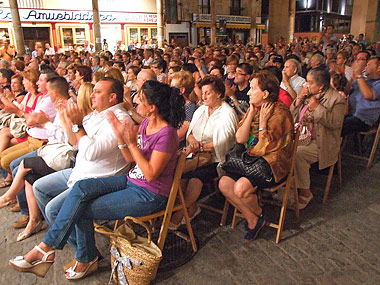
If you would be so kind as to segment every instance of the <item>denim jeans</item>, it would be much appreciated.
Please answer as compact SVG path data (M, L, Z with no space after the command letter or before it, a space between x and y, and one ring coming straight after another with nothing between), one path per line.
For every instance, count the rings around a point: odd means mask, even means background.
M38 157L37 150L32 152L31 152L24 155L18 158L17 158L10 163L10 167L12 174L13 178L14 178L18 170L20 164L23 159L29 157ZM26 197L25 190L23 187L22 189L17 195L17 199L21 209L21 213L24 215L29 215L29 211Z
M96 256L96 252L93 219L106 220L122 219L126 216L142 216L151 214L164 208L167 202L167 197L165 197L138 186L127 180L125 175L113 177L87 179L76 182L67 196L57 217L54 223L45 236L43 242L49 246L58 249L62 249L66 243L71 234L75 229L76 243L75 253L78 261L87 263L93 260Z
M39 179L33 184L33 189L36 200L39 207L46 221L50 225L52 225L65 199L68 194L69 186L68 188L67 183L71 174L72 169L70 168L50 174Z

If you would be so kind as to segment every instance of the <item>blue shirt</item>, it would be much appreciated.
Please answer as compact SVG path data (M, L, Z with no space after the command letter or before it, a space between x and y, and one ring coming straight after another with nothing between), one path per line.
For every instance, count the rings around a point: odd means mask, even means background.
M354 116L358 118L367 124L367 125L372 126L376 123L380 115L380 79L367 79L366 82L372 89L374 93L375 99L373 100L368 100L363 97L360 91L357 81L353 82L352 86L354 90L352 94L349 97L349 102L351 113Z

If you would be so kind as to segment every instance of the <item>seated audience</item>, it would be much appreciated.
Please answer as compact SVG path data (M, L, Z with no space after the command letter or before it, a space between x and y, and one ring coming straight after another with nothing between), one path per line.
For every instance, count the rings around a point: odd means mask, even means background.
M122 122L111 112L107 112L109 121L117 137L117 141L124 158L128 163L135 162L136 166L126 175L112 177L82 180L75 184L65 200L57 217L42 242L25 256L10 260L11 267L18 271L29 272L44 276L53 262L55 257L54 249L63 249L69 238L74 238L77 263L66 271L65 276L68 280L82 279L97 269L97 261L93 223L93 219L110 220L121 219L127 216L139 216L151 214L165 207L170 191L177 159L178 139L176 130L181 124L184 118L184 99L176 89L155 81L147 81L143 86L138 99L138 108L146 117L138 131L132 123ZM69 111L68 117L72 117Z

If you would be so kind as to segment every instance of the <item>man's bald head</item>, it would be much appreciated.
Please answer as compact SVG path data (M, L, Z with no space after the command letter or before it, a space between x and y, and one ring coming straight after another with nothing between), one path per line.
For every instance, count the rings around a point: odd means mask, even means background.
M157 77L153 70L149 69L144 69L140 71L137 77L137 90L140 91L145 81L152 80L156 81L157 79Z

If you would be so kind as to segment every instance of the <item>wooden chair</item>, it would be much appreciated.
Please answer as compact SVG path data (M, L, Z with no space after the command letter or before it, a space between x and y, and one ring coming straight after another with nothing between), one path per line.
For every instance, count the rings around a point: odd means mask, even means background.
M371 129L365 132L360 132L356 133L358 144L358 151L360 155L348 154L346 155L360 159L362 159L367 160L367 164L366 168L369 169L372 165L379 141L380 137L380 122L378 122L378 125ZM370 155L368 158L362 156L363 150L362 152L361 136L365 136L374 135L375 133L375 138L372 147ZM342 151L343 151L347 141L348 137L349 136L345 136L343 142L342 147Z
M286 180L278 185L270 188L258 189L257 193L260 201L264 203L267 203L281 207L281 210L279 219L278 224L272 223L267 223L269 226L277 229L276 243L279 243L281 236L285 219L287 207L288 208L296 211L296 216L298 220L299 214L298 194L296 181L295 170L295 159L297 150L299 135L299 131L297 131L295 135L292 152L290 172L289 173ZM285 186L282 204L272 200L264 199L262 196L262 191L273 193L279 190ZM237 219L238 216L244 218L242 214L235 207L231 227L234 228L236 227ZM292 183L294 186L294 206L287 206L290 190ZM226 199L226 203L224 208L224 212L222 217L222 221L225 221L228 213L228 207L229 203Z
M329 171L325 188L324 192L323 203L325 204L327 201L328 196L333 177L335 165L337 164L338 169L339 189L342 187L342 178L341 155L341 151L339 151L338 156L338 161L334 164L329 167Z
M379 123L377 127L373 128L366 132L360 132L357 134L358 138L359 146L359 153L362 154L361 140L360 136L362 135L367 136L375 134L375 138L374 142L372 146L371 152L369 158L365 158L367 161L368 159L367 165L367 169L369 169L372 165L372 164L377 148L380 137L380 125Z
M197 246L193 232L184 198L183 192L180 185L183 169L186 157L186 155L183 151L179 156L178 159L171 189L167 204L166 209L150 215L139 217L137 218L143 222L149 221L152 226L154 220L160 217L163 217L161 227L157 244L160 249L163 250L165 242L167 235L169 223L173 212L179 210L183 210L187 228L192 246L194 252L198 251L197 250ZM115 229L119 226L123 220L118 220L115 225ZM180 203L175 204L177 200ZM176 197L179 196L179 199Z

